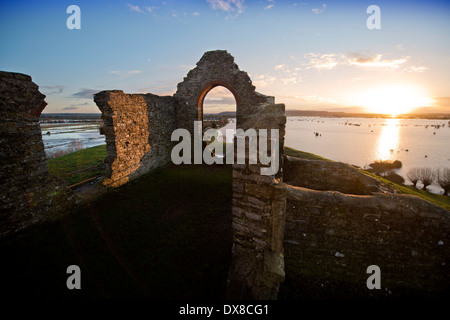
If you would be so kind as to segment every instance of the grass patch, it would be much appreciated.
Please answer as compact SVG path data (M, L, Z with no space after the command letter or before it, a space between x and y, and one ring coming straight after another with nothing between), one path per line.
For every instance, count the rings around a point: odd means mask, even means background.
M412 186L401 185L390 181L382 177L363 169L358 169L360 172L375 178L386 185L392 187L400 193L414 195L432 203L442 207L447 210L450 210L450 197L436 194L422 190L417 189ZM289 147L285 147L284 150L285 154L291 156L311 160L318 160L333 161L328 159L309 153L297 150Z
M77 183L96 176L100 176L104 174L104 160L107 154L106 151L106 145L101 145L77 151L54 159L47 160L50 173L51 173L60 177L69 185ZM89 166L90 168L86 170L82 170L88 168Z
M413 186L409 186L397 184L375 174L362 169L357 169L361 172L365 174L375 178L381 182L395 189L400 193L414 195L432 203L442 207L447 210L450 210L450 197L443 195L436 194L426 191L418 189Z
M311 153L301 151L288 147L284 147L284 154L290 156L299 158L304 159L310 160L314 160L333 161Z

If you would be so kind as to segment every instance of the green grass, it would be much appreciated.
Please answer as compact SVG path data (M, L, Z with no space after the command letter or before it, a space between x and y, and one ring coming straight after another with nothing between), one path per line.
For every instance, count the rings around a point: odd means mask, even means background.
M412 186L409 186L397 184L375 174L359 168L359 171L365 174L373 177L385 184L396 189L400 193L414 195L432 203L442 207L447 210L450 210L450 197L442 195L435 194L430 192L418 189Z
M450 197L436 194L425 191L424 190L420 190L412 186L408 186L397 184L375 174L362 169L357 169L361 172L365 174L375 178L381 182L395 189L400 193L414 195L432 203L442 207L447 210L450 210ZM285 147L284 150L286 155L311 160L320 160L333 161L328 159L309 153L297 150L289 147Z
M104 174L104 160L106 156L106 144L78 151L56 158L48 160L49 172L60 177L69 185L77 183L96 176L100 176ZM93 167L86 170L85 169L89 167Z
M288 147L285 146L284 149L284 153L289 156L296 157L309 160L316 160L333 161L311 153L301 151Z

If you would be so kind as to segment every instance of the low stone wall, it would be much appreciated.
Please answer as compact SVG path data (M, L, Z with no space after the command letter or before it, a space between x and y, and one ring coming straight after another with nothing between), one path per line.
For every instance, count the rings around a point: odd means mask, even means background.
M381 270L381 284L383 293L389 296L403 297L411 292L426 296L438 297L442 294L449 295L450 277L450 213L444 209L414 196L379 194L361 196L329 191L317 191L288 185L285 233L284 241L286 273L294 278L318 278L325 287L328 280L334 283L345 283L367 293L366 281L369 276L366 272L368 265L378 265ZM333 298L346 298L342 296Z
M0 236L4 236L18 231L34 223L54 218L57 215L66 213L74 201L73 194L63 182L49 174L39 121L39 117L46 104L44 100L45 96L39 92L38 87L32 80L30 76L18 73L0 72L0 182Z
M284 166L284 181L288 184L301 187L305 187L316 190L325 190L337 191L349 194L370 194L379 191L380 182L376 179L361 173L354 168L344 163L338 162L319 160L309 160L286 156Z
M98 92L93 98L102 112L104 124L103 131L105 135L107 145L106 172L103 184L110 187L117 187L126 183L170 161L170 154L173 144L171 140L171 134L175 127L175 111L176 101L171 97L162 97L151 94L126 94L119 90Z

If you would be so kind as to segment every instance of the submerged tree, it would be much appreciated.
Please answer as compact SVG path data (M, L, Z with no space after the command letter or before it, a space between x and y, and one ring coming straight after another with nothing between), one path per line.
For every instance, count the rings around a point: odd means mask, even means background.
M417 183L420 179L420 169L418 168L413 168L409 170L406 176L407 176L408 180L410 180L413 184L415 188L417 184Z
M422 190L426 190L426 187L432 184L436 176L434 171L430 168L420 168L419 171L420 176L420 180L423 184L423 186Z
M445 168L443 169L437 169L436 172L436 178L437 182L444 190L444 195L450 195L450 168Z

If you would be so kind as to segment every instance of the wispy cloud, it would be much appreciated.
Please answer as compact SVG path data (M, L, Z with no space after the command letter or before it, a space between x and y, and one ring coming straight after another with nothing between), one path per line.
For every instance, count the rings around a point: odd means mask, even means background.
M335 54L333 53L314 53L311 52L304 55L309 61L301 64L307 69L330 70L338 66L352 66L356 67L374 69L397 70L405 72L414 72L418 73L423 72L429 68L422 66L408 66L406 65L410 57L406 56L398 58L390 59L384 58L382 54L376 54L369 56L358 53Z
M264 10L268 10L272 9L275 5L275 1L273 0L269 0L267 1L271 4L268 4L265 8L264 6Z
M323 69L328 70L333 68L338 65L337 57L336 54L330 54L312 53L308 53L304 55L306 56L304 57L309 58L309 62L306 68L306 69L310 69L312 68L321 70Z
M62 108L62 110L78 110L80 106L90 105L89 104L88 102L84 102L86 103L72 104L70 106Z
M412 66L405 68L404 71L408 72L421 73L428 69L427 67L421 66Z
M277 78L274 76L266 74L260 74L262 75L257 75L254 77L252 77L253 81L252 81L255 86L259 89L261 89L273 84L277 81Z
M142 70L113 70L108 72L111 74L114 74L119 76L122 77L127 77L138 74L142 73Z
M326 9L327 8L326 4L321 4L323 5L319 8L313 8L312 11L314 14L319 14L323 13Z
M56 85L52 86L40 86L41 89L43 89L44 93L48 95L57 94L59 94L63 92L64 88L64 86L60 85Z
M366 56L356 53L352 53L344 56L349 64L361 67L380 68L399 69L401 65L402 65L408 61L409 57L405 57L398 59L383 59L383 57L380 53L373 56Z
M92 99L94 94L99 92L99 90L90 89L86 88L79 89L81 90L71 95L71 97L75 98Z
M77 110L80 108L76 106L68 106L70 107L65 107L61 109L63 110Z
M221 10L227 12L234 12L236 11L238 15L239 14L243 12L245 7L244 4L244 0L207 0L208 3L213 10Z
M129 3L126 3L127 6L131 11L140 13L144 13L144 11L137 5L133 5Z

